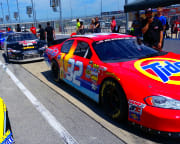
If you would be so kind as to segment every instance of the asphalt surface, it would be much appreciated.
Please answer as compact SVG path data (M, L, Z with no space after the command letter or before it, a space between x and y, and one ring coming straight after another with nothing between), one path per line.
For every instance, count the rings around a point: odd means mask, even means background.
M76 139L78 143L83 144L91 144L95 143L102 144L119 144L123 143L120 139L115 136L110 132L69 102L66 99L43 83L38 79L32 75L22 67L18 64L8 64L7 66L10 70L37 99L54 115L58 122L62 124L65 129ZM7 106L9 112L9 116L14 137L17 144L47 144L51 143L56 144L63 144L64 142L62 138L47 122L42 116L35 108L32 104L24 95L7 74L1 66L0 71L0 95L4 100ZM3 62L2 52L0 59Z
M52 80L52 76L50 71L43 61L39 62L22 64L10 63L6 65L7 67L32 94L32 95L36 97L38 101L42 103L44 106L79 144L108 144L135 143L139 144L141 143L145 144L162 143L180 143L180 141L176 139L166 138L148 134L134 127L127 124L120 124L111 120L103 113L102 109L98 105L67 85L63 83L56 83ZM54 129L29 100L24 94L17 86L6 72L2 66L0 66L0 95L4 100L7 106L12 129L16 144L47 144L51 143L56 144L61 144L65 143L63 138ZM179 47L180 41L176 40L165 40L165 44L163 50L168 51L172 51L180 54L180 49ZM0 61L5 63L5 61L2 50L0 53Z
M164 44L163 50L165 51L172 52L180 54L180 39L165 39Z

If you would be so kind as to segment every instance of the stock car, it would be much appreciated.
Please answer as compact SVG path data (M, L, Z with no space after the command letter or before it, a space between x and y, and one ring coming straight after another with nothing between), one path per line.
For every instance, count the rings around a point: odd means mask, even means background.
M43 55L44 51L47 46L47 44L45 41L41 40L38 39L34 34L27 32L19 32L15 33L9 34L4 43L4 52L6 56L8 61L19 62L26 62L31 61L40 60L44 59Z
M3 144L10 144L14 143L14 139L11 131L11 128L8 116L8 112L7 111L6 106L3 100L0 98L0 143Z
M179 136L180 132L180 59L180 55L170 52L158 51L145 45L139 40L132 36L123 34L107 33L84 35L75 35L61 43L47 48L45 52L45 61L51 66L51 70L55 81L62 80L87 96L96 102L101 104L107 114L113 119L120 121L128 121L138 126L150 131L167 135Z

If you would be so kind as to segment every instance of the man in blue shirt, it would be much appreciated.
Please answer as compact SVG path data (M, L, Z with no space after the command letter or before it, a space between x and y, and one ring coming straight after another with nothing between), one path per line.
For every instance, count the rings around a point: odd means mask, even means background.
M162 8L157 8L157 15L153 18L155 19L159 19L161 21L163 28L163 35L162 48L164 44L165 31L166 29L166 17L162 15Z

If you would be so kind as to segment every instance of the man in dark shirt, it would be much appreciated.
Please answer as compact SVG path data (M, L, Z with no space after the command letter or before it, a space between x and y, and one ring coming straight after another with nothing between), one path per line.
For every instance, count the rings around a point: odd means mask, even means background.
M55 36L55 32L53 27L51 27L49 22L47 22L47 27L45 29L46 36L48 44L48 46L51 46L54 40Z
M153 9L149 8L145 10L146 20L145 18L142 22L142 30L144 43L149 46L155 49L160 51L161 49L162 51L162 47L163 33L163 27L161 21L157 19L154 19L152 15L152 10Z
M94 26L95 24L94 31L96 33L100 33L101 32L100 23L98 17L95 18L95 22Z
M39 28L38 35L40 38L40 40L45 40L45 31L41 26L41 24L39 24Z
M16 32L21 32L20 24L17 24Z

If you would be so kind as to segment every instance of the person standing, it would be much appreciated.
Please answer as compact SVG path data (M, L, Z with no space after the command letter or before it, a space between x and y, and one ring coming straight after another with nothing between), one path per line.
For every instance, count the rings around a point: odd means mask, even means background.
M30 29L31 32L35 35L36 35L36 28L33 23L32 26Z
M163 36L162 47L163 49L164 41L165 34L166 26L166 17L162 15L162 8L157 8L157 15L153 18L156 19L157 19L161 21L163 28Z
M95 27L94 32L96 33L100 33L101 32L100 23L98 17L96 17L95 20Z
M81 20L80 25L79 32L81 35L85 34L85 31L83 23Z
M177 19L175 22L174 20L174 33L176 34L176 38L179 38L179 26L180 24Z
M20 24L17 24L16 32L21 32Z
M171 24L171 38L173 38L174 30L174 20Z
M56 37L55 36L55 32L53 27L51 27L49 22L47 22L47 27L45 29L45 38L47 38L48 46L51 46L53 42Z
M157 20L159 19L154 19L152 15L152 9L150 8L146 9L145 12L146 17L142 22L142 26L141 24L142 29L141 29L143 34L143 38L144 44L149 46L157 50L161 51L162 49L163 32L163 27L161 21Z
M45 40L45 31L42 27L40 23L39 26L38 37L40 37L40 40Z
M95 21L95 20L96 19L92 18L90 26L90 32L93 33L94 33Z
M116 23L115 16L112 16L111 26L111 30L113 34L114 33L116 32L115 27L116 29Z
M80 23L79 19L75 20L77 21L76 26L76 33L79 34Z
M12 32L11 27L7 27L7 32Z
M132 26L134 30L134 34L132 34L138 38L142 36L141 27L141 19L139 13L135 13L135 20L133 20Z

